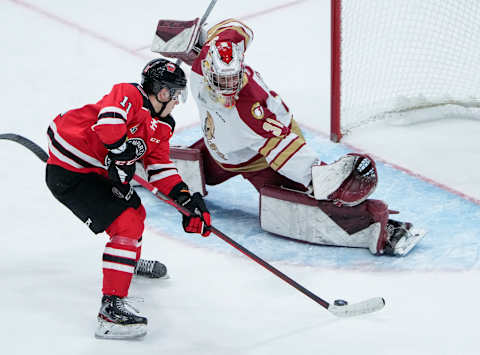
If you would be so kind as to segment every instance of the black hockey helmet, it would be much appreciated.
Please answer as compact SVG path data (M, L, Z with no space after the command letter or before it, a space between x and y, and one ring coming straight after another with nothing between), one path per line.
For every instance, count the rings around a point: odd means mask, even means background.
M168 60L161 58L151 60L143 69L141 85L146 93L156 95L162 88L166 88L170 89L171 96L176 98L179 94L182 102L186 101L187 93L187 86L186 88L187 80L184 72L180 67L180 66Z

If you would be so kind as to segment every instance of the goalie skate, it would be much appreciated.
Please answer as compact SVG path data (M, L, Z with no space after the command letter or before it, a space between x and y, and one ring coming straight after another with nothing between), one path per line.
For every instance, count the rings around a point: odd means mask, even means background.
M132 339L145 336L147 332L147 318L139 316L131 312L127 307L128 306L138 313L139 312L124 300L126 299L115 296L110 296L104 295L102 299L102 304L97 318L99 323L95 334L95 338L108 339Z
M384 254L388 255L397 256L403 256L405 255L418 244L425 235L427 231L420 229L415 229L411 223L400 222L389 219L387 225L387 230L389 237L385 245Z

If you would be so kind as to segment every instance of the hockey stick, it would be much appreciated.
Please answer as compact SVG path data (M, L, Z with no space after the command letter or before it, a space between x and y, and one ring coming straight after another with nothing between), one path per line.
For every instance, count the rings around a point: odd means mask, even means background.
M16 142L22 145L28 149L44 162L48 161L48 154L38 145L32 141L20 135L8 133L9 134L0 134L0 139L8 140Z
M199 27L201 28L210 14L217 1L218 0L211 0L209 5L203 15L199 22ZM177 58L176 62L176 65L180 66L182 62L182 60Z
M338 317L348 317L366 314L381 310L385 305L385 300L380 297L373 298L354 304L347 304L347 302L338 300L333 305L313 293L250 251L223 233L213 226L211 226L210 231L217 236L238 250L242 253L268 270L281 279L289 284ZM174 207L186 216L190 216L191 212L177 203L169 197L162 193L155 187L140 176L135 175L133 179L161 200Z
M360 302L352 304L348 304L344 301L336 303L338 300L332 304L324 300L307 289L250 251L220 231L211 225L210 231L251 259L271 272L275 275L295 288L333 314L338 317L351 317L371 313L381 310L385 305L384 299L380 297L373 298ZM22 136L15 134L0 134L0 139L10 140L19 143L31 151L45 163L48 158L48 154L38 145L32 141ZM160 192L157 188L136 174L133 179L161 200L174 207L187 216L191 215L190 211L178 204L169 197Z
M217 1L218 0L211 0L211 1L209 5L201 19L199 23L200 28L203 25L210 14Z

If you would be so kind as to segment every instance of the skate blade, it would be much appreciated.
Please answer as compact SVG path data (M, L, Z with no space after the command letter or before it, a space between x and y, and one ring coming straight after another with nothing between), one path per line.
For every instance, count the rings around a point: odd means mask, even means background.
M139 279L152 280L159 280L170 279L170 275L168 273L164 275L159 277L154 277L142 275L135 274L133 275L135 279Z
M407 254L422 240L426 233L426 231L422 229L410 228L408 237L403 238L399 240L395 246L394 254L399 256L403 256Z
M145 324L123 325L116 324L99 320L98 326L95 332L95 338L100 339L135 339L144 337L147 333L147 329Z

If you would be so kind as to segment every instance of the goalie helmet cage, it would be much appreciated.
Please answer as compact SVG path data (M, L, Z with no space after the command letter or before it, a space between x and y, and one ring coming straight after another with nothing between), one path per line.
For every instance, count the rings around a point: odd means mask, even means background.
M331 0L331 140L336 142L353 129L378 120L395 119L399 122L412 123L416 120L429 120L452 116L474 118L480 118L480 0Z

